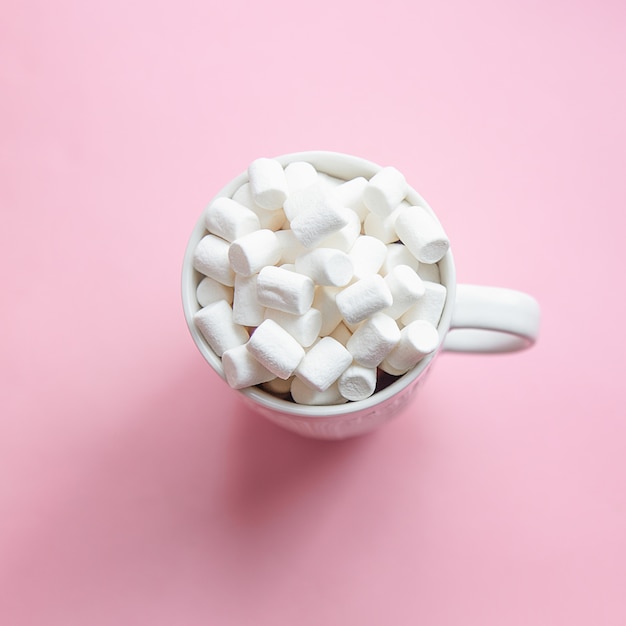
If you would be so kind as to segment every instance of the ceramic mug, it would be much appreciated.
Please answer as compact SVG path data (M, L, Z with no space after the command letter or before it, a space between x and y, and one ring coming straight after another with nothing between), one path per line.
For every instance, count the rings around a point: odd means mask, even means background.
M518 291L504 288L457 284L455 266L450 250L438 264L441 282L447 289L446 300L438 327L441 342L437 350L420 361L414 368L365 400L330 406L316 406L302 405L277 397L255 386L235 392L254 410L278 425L305 436L323 439L340 439L362 434L372 430L398 414L410 402L441 351L493 353L514 351L530 347L536 340L539 328L540 312L538 302L529 295ZM182 298L185 317L194 342L206 360L220 377L225 378L221 360L210 347L195 325L193 317L200 307L196 298L196 288L203 276L193 268L193 253L200 239L207 233L202 215L192 233L185 252L182 274ZM369 161L350 155L321 151L288 154L275 158L284 166L295 161L308 161L319 171L340 179L348 180L360 176L370 179L382 167ZM249 181L246 171L227 184L215 197L231 197L239 187ZM430 207L416 191L409 187L406 199L412 204Z

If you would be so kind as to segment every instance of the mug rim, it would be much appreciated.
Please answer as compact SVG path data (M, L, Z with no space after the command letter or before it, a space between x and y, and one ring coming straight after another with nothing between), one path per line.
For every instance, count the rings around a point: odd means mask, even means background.
M191 233L184 253L181 281L183 310L188 328L196 346L204 358L230 389L243 395L254 403L289 416L315 419L330 417L352 416L356 412L370 410L397 395L416 381L425 373L441 350L451 323L456 291L456 272L452 253L450 249L438 264L442 283L447 290L444 308L437 328L440 338L438 349L424 358L413 368L367 399L332 405L306 405L279 398L256 386L237 390L230 387L226 381L221 359L210 347L194 323L194 314L201 308L196 298L196 286L203 275L193 267L193 255L198 242L208 231L204 225L204 208ZM383 166L363 158L339 152L317 150L296 152L273 157L284 167L291 162L304 161L311 163L317 171L348 180L357 176L363 176L369 179ZM216 199L223 196L232 197L236 190L248 181L247 169L231 180L208 201L207 206ZM439 221L436 214L421 195L410 184L406 197L411 203L423 206ZM338 175L337 170L344 174Z

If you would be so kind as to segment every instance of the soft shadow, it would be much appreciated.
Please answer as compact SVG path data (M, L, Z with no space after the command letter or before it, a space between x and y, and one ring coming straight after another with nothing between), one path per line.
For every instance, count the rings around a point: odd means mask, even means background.
M139 371L133 380L117 380L116 401L101 407L90 401L71 408L72 435L58 443L52 456L62 461L52 466L43 489L28 496L20 513L32 521L13 538L10 553L4 555L4 588L17 598L26 588L38 601L32 605L32 623L56 623L53 616L64 616L70 604L69 591L80 587L86 607L99 604L104 588L108 598L127 595L129 584L146 581L132 592L146 602L155 596L153 572L182 571L191 586L210 581L232 596L236 593L274 593L267 575L279 576L271 567L276 553L284 560L286 577L291 565L309 559L316 543L301 542L301 537L326 537L337 510L344 511L346 495L354 493L382 457L379 432L339 442L309 440L284 430L252 411L217 379L207 383L207 370L189 361L172 359L153 368L149 375ZM386 511L387 489L374 491L375 510ZM83 416L90 415L90 425L77 431ZM59 416L65 407L53 407Z
M286 508L297 506L309 497L313 490L322 487L327 480L336 482L351 473L351 469L359 464L364 454L371 449L377 433L337 441L317 440L303 437L277 426L238 401L228 444L228 455L226 460L224 488L224 503L232 517L244 525L257 523L263 518L272 518L285 512Z

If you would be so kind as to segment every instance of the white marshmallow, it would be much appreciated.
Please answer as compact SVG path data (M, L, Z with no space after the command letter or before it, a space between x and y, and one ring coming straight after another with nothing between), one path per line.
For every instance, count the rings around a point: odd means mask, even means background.
M321 312L322 318L322 326L319 333L321 337L330 335L342 320L342 315L337 307L336 301L336 297L341 288L325 286L318 286L315 290L314 298L312 306Z
M348 342L352 335L352 333L348 327L341 321L336 327L329 335L330 336L341 343L342 345L346 346Z
M212 278L223 285L233 287L235 275L230 263L228 254L229 252L229 244L224 240L214 235L209 234L203 237L195 248L193 259L193 267L203 274Z
M243 344L247 342L249 337L246 329L234 322L232 308L224 299L211 304L195 313L194 318L195 324L209 345L216 354L221 357L224 352L229 349Z
M447 289L441 284L428 281L423 281L425 291L423 296L401 316L400 320L405 326L416 320L424 320L430 322L433 326L437 327L445 304Z
M219 300L225 300L231 305L233 301L233 289L222 284L212 278L205 276L197 286L196 293L197 300L201 307L204 307Z
M268 265L273 265L279 261L281 256L280 244L275 233L267 228L242 236L231 243L228 253L228 257L232 268L237 273L245 276L249 276L260 271L264 267Z
M352 209L358 216L361 223L368 214L368 210L363 201L363 191L369 182L363 177L357 177L340 184L333 192L334 196L342 206Z
M331 337L324 337L317 342L305 355L295 371L296 376L318 391L324 391L333 384L352 362L352 356L343 345Z
M436 350L439 344L439 335L437 329L429 322L422 320L417 320L404 327L400 334L400 340L396 346L387 356L385 360L387 365L391 367L396 372L400 372L404 373L413 367L422 359Z
M313 247L329 235L339 230L348 224L350 220L350 209L346 209L335 203L331 202L326 197L325 201L319 203L315 207L299 213L290 222L292 230L299 241L307 248Z
M255 203L253 198L252 193L249 182L246 182L235 191L232 196L232 199L238 203L256 212L256 210L261 208Z
M291 229L284 230L279 230L275 233L279 241L281 252L281 257L280 262L284 264L285 263L293 264L298 256L308 251L298 240Z
M358 327L348 342L346 346L356 362L365 367L374 368L379 365L400 340L400 331L395 321L383 313L377 313Z
M353 364L342 374L338 380L338 389L342 396L348 400L353 401L363 400L371 396L374 392L376 387L377 375L376 368L368 368L358 364Z
M250 209L242 205L227 197L219 197L210 204L205 213L205 223L208 230L212 233L230 242L237 238L260 229L260 222L258 216Z
M260 158L252 162L248 168L248 175L251 189L254 200L260 207L269 210L274 210L282 208L288 194L287 180L282 165L274 159Z
M441 283L440 272L438 264L432 264L420 263L417 271L423 281L428 281L437 283Z
M375 274L358 281L350 285L337 294L336 303L338 308L346 322L353 324L357 323L371 316L389 306L393 303L392 295L382 276Z
M284 227L286 220L283 210L281 209L274 211L269 211L260 209L254 213L256 213L259 219L261 229L268 229L275 232L278 231Z
M353 276L353 264L351 259L346 253L336 249L330 248L316 248L308 252L299 256L295 261L296 271L308 276L316 283L320 285L335 286L344 286L348 284Z
M324 391L318 391L308 386L307 384L296 377L293 380L291 387L291 396L295 403L306 405L325 406L346 403L347 401L340 393L337 384L334 384Z
M276 230L280 229L285 220L285 215L283 209L273 210L264 209L255 203L249 183L245 183L234 193L232 199L253 211L257 215L262 229Z
M318 177L318 173L312 164L303 161L289 163L285 168L285 175L289 192L290 195L295 192L306 188L315 183Z
M292 375L304 356L304 349L289 333L272 320L266 319L256 328L247 344L248 349L257 360L266 368L282 379L287 379Z
M347 252L349 251L360 234L361 230L361 222L358 215L351 209L344 212L349 221L345 226L322 240L317 244L319 247L334 248Z
M389 272L385 277L385 281L388 285L393 297L393 305L384 310L384 313L396 320L403 314L425 294L425 288L422 280L419 276L412 268L406 265L398 265Z
M277 377L275 377L271 380L264 383L262 386L264 390L274 395L285 396L289 394L291 387L291 385L295 377L293 376L283 380Z
M389 215L400 203L406 195L408 188L404 175L395 168L391 167L385 167L375 174L369 181L363 192L363 200L368 209L372 212L382 217Z
M390 243L386 245L387 250L387 254L384 262L380 269L380 273L385 276L398 265L407 265L419 273L418 269L421 264L402 243ZM424 277L420 275L421 279L425 279Z
M240 389L264 383L275 379L275 375L261 364L250 352L245 344L243 344L225 351L222 356L222 362L226 379L229 385L235 389Z
M286 217L289 222L293 221L298 214L307 212L312 210L316 210L318 206L328 201L329 192L328 185L318 176L318 182L304 189L296 190L290 193L284 204L284 212Z
M315 290L314 282L307 276L280 267L266 266L259 273L257 283L257 299L260 305L268 307L297 315L302 315L310 308L313 301Z
M358 237L349 252L349 256L352 262L354 269L354 278L361 279L378 272L382 265L387 255L387 249L384 243L373 237L367 235L363 235Z
M282 327L300 343L303 347L308 348L315 342L318 337L322 324L322 315L317 309L311 308L302 315L295 315L274 309L268 308L265 311L265 319L271 319Z
M245 276L237 274L235 278L233 308L233 318L235 322L244 326L254 327L259 325L264 319L265 308L258 303L257 296L257 287L258 273L251 276Z
M449 249L449 241L442 227L426 208L416 206L402 209L396 218L395 227L400 239L420 262L432 264L440 261Z
M320 171L318 174L317 185L323 190L327 193L331 193L343 182L343 180Z
M399 238L395 228L395 222L401 208L397 208L390 215L383 217L379 216L373 213L369 213L364 221L363 230L365 234L375 237L386 244L398 241Z
M393 376L401 376L407 373L408 370L398 370L392 367L387 361L388 360L384 360L379 364L378 369L380 371Z

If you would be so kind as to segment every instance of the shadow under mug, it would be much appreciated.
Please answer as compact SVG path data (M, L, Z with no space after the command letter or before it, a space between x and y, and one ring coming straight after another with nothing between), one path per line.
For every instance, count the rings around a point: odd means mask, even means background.
M256 412L280 426L304 436L322 439L342 439L371 431L399 413L410 402L440 351L493 353L510 352L530 347L538 337L540 310L537 301L528 294L505 288L458 284L452 254L449 250L438 264L442 284L447 288L447 295L438 328L441 341L437 350L423 359L411 370L365 400L330 406L301 405L272 395L257 386L235 391ZM182 273L182 300L185 317L194 342L206 360L227 385L221 361L194 324L194 315L200 308L196 295L196 288L203 276L193 268L193 254L198 243L206 233L203 214L193 230L185 252ZM360 176L370 179L382 167L367 160L346 154L322 151L309 151L275 157L284 166L292 162L305 161L310 163L319 171L340 179L348 180ZM227 184L215 197L231 197L239 187L248 182L247 170ZM409 187L406 199L412 204L426 207L436 218L436 214L413 188Z

